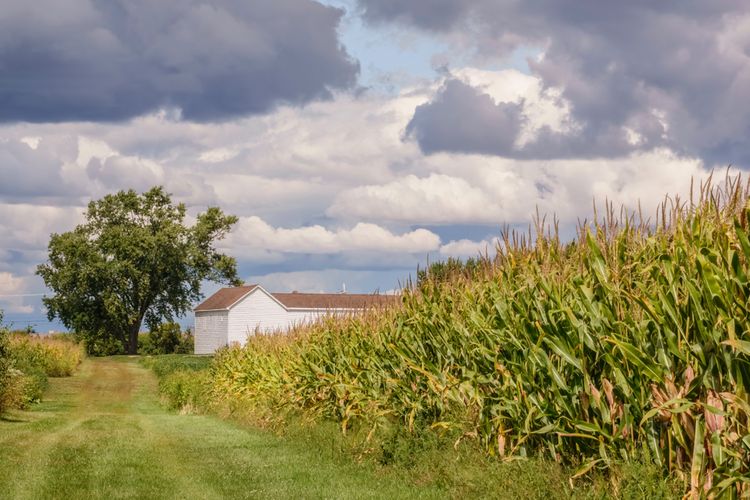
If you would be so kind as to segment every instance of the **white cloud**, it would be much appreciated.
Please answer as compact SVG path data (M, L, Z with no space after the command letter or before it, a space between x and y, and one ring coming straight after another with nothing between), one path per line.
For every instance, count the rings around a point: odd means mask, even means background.
M111 156L103 160L92 158L86 166L86 171L90 179L100 182L105 187L109 189L121 189L124 185L139 191L145 191L156 185L163 185L165 178L164 169L157 163L151 160L135 157Z
M387 183L356 187L340 192L326 212L331 216L356 220L393 221L417 224L479 224L498 225L530 222L537 209L543 214L556 215L566 222L574 224L578 217L589 216L594 198L601 203L607 200L632 210L637 209L639 200L644 211L651 214L666 194L687 196L692 178L699 182L711 173L698 159L680 157L668 150L663 149L616 159L533 161L519 161L475 155L460 155L444 154L434 155L424 162L423 166L433 172L426 177L407 175Z
M78 147L78 155L75 162L81 167L86 167L92 159L97 159L101 161L105 161L109 158L119 154L103 140L96 139L82 135L77 135Z
M24 293L26 290L25 280L8 272L0 272L0 311L15 313L28 314L34 311L33 306L24 303Z
M310 222L309 215L321 216L337 190L394 178L394 171L402 172L413 168L422 156L415 144L402 141L404 130L415 107L429 98L430 88L411 88L396 96L368 92L357 95L339 94L334 100L309 104L305 108L281 107L271 114L214 123L193 123L178 121L170 113L161 112L118 123L0 124L0 137L21 145L28 155L49 150L54 161L36 181L26 183L27 196L47 185L61 198L67 198L67 203L83 205L87 200L82 195L97 198L118 189L144 188L153 183L165 184L180 200L197 207L218 204L228 211L241 215L259 215L275 222L300 225ZM30 137L41 138L36 151L19 141ZM24 159L18 165L28 165L30 160ZM20 166L16 178L23 178ZM24 172L27 179L34 170Z
M451 257L466 258L482 256L491 256L495 255L499 242L497 238L495 239L476 241L465 239L453 240L441 246L439 252L441 256Z
M543 126L555 132L568 132L573 130L578 126L572 121L570 106L562 97L561 89L551 88L545 88L543 82L539 77L526 74L514 69L491 71L474 68L462 68L455 71L453 75L471 86L479 89L491 96L497 102L506 102L521 103L523 107L522 114L526 120L519 136L516 146L521 147L532 140Z
M19 294L23 289L23 280L19 278L8 272L0 272L0 295L4 296L11 294Z
M679 195L683 200L689 196L691 180L695 181L696 187L712 173L700 160L680 157L669 150L663 149L645 153L635 154L627 158L608 160L576 161L556 162L549 170L548 180L554 194L551 198L560 203L565 208L560 213L568 220L586 213L591 207L594 199L599 205L608 200L616 207L624 206L630 210L638 210L639 201L645 215L651 216L667 195L672 196Z
M8 204L0 203L0 232L3 236L0 247L16 251L44 251L49 241L49 237L52 232L62 232L70 230L77 224L82 221L82 208L74 207L65 207L25 204Z
M20 139L20 142L22 142L27 145L32 149L36 150L38 147L41 140L41 137L35 136L28 136Z
M217 148L205 151L199 155L199 160L208 163L221 163L232 159L236 157L239 153L239 151L235 149L225 148Z
M319 270L280 272L249 276L245 282L259 284L271 292L282 292L295 291L312 293L321 292L339 292L345 288L348 293L372 293L378 291L385 294L386 289L373 288L371 284L375 282L380 282L390 286L389 291L399 288L399 276L387 271L367 271L340 269L322 269Z
M501 215L501 209L482 189L472 186L464 179L441 174L432 174L425 178L409 175L386 184L357 187L343 192L335 200L327 212L331 216L347 219L358 219L365 218L370 220L381 219L392 221L411 221L419 223L454 223L498 220Z
M264 252L287 254L335 254L351 252L426 253L439 249L440 238L435 234L425 229L417 229L400 235L394 234L386 229L372 223L359 223L350 229L331 230L319 225L294 228L273 227L258 217L241 217L237 226L227 240L225 245L239 255L257 256L259 251Z

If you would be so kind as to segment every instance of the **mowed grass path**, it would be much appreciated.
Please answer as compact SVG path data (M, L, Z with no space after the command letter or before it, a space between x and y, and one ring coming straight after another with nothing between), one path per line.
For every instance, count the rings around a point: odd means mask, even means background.
M122 358L87 359L75 377L52 380L44 402L25 412L14 412L0 419L0 498L40 499L47 498L201 498L437 498L446 496L438 490L416 486L392 476L382 475L368 468L323 457L292 442L261 431L249 430L210 416L186 416L168 412L159 405L155 377L134 359Z

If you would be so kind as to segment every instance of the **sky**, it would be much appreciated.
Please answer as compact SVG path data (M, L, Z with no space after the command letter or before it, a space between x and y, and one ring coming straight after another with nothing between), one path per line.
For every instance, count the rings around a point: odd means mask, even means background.
M597 0L238 0L153 2L146 0L5 0L0 11L0 308L15 328L31 325L42 332L61 325L48 322L40 299L47 291L34 269L45 260L49 235L74 229L89 201L122 189L146 190L160 184L188 207L191 217L213 205L241 218L220 249L238 259L240 277L274 291L383 291L396 290L421 264L449 257L467 258L492 249L502 226L526 228L536 210L557 216L565 233L571 234L577 221L591 216L593 199L651 213L666 195L688 194L691 180L702 181L714 170L750 167L750 8L745 0L679 0L618 2Z

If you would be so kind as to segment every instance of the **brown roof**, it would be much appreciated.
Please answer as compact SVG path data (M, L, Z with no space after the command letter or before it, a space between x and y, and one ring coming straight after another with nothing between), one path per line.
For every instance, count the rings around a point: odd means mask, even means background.
M196 311L205 311L227 309L238 301L245 295L257 287L259 285L250 285L237 287L223 288L219 290L208 298L194 309Z
M287 308L316 309L359 309L395 303L399 297L392 295L368 294L354 294L342 293L338 294L322 293L293 293L272 293L271 295ZM259 285L249 285L240 287L222 288L196 307L194 311L204 311L228 309L248 293L255 289Z
M394 303L398 297L391 295L367 294L355 294L341 293L337 294L315 293L295 293L272 293L274 297L288 308L323 309L361 309L369 307Z

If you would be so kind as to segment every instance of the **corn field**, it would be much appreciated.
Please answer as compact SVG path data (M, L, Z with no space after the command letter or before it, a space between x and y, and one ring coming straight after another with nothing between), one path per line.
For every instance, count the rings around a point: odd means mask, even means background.
M214 398L233 404L240 401L271 413L291 410L340 422L343 431L353 424L371 427L373 436L386 425L401 425L416 433L427 429L481 442L489 454L505 459L536 455L579 466L572 480L618 461L649 459L684 480L689 496L750 496L750 317L748 313L750 258L750 189L736 176L714 186L708 181L686 200L667 199L654 219L607 207L593 222L581 224L574 242L561 243L554 222L551 227L538 218L530 234L504 233L496 258L487 258L471 276L459 275L450 280L424 280L419 287L407 287L399 306L347 318L330 318L285 336L256 336L243 348L228 348L219 354L212 367Z

